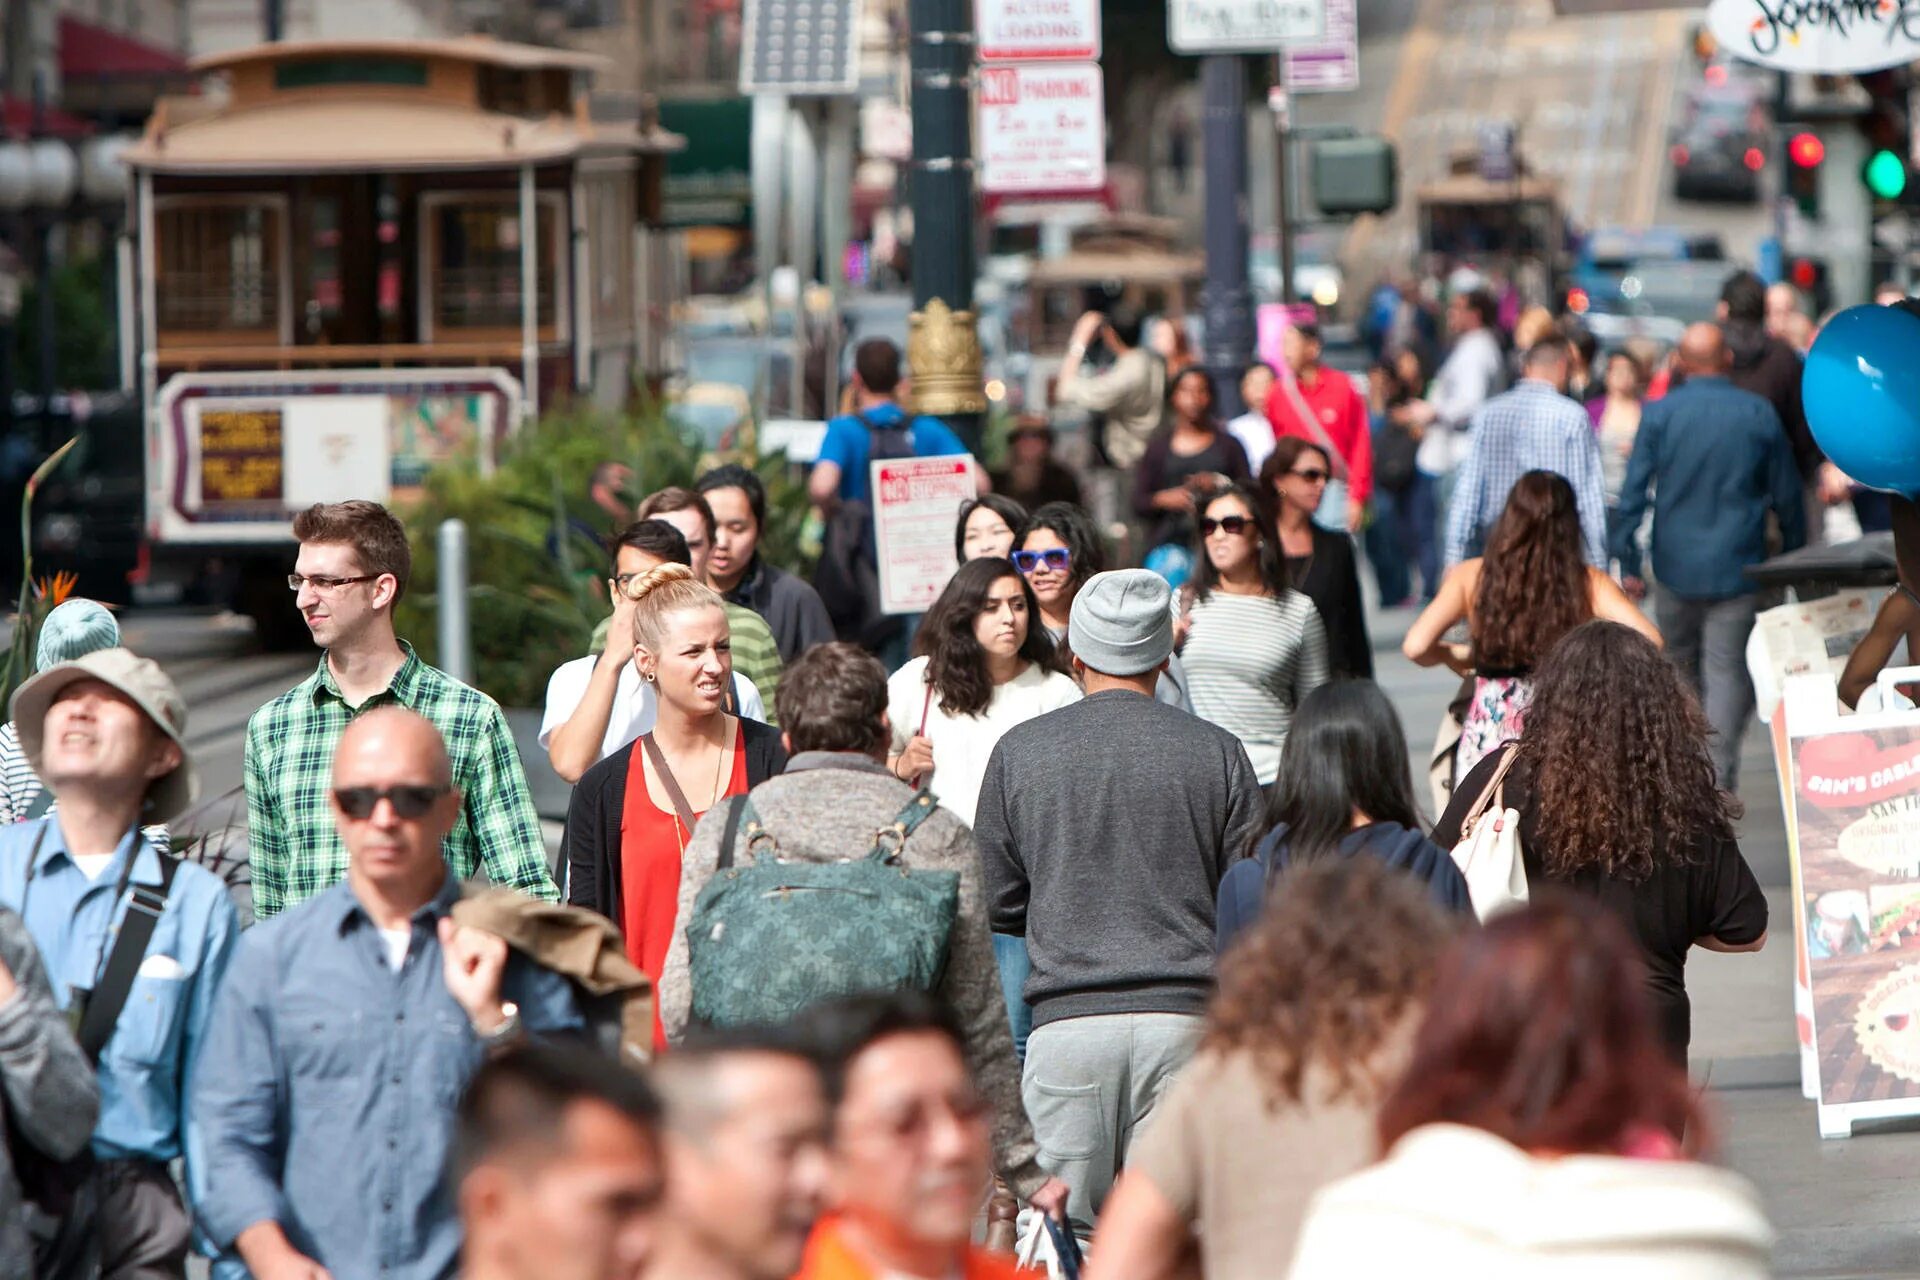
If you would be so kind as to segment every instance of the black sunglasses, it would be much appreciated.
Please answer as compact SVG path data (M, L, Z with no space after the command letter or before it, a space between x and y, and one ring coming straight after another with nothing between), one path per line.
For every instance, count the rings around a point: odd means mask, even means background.
M382 799L390 802L397 816L405 820L419 819L428 813L436 802L452 790L450 785L416 785L401 784L389 788L359 787L336 788L333 792L334 799L343 813L352 820L365 820L372 817Z
M1208 537L1218 530L1223 530L1231 536L1240 536L1254 529L1254 522L1246 516L1231 515L1219 518L1202 517L1198 524L1202 537Z
M1010 558L1017 570L1023 574L1031 574L1043 566L1055 571L1066 571L1070 562L1070 551L1064 548L1051 548L1042 551L1022 550L1013 551Z
M1288 474L1306 481L1311 484L1325 482L1330 478L1330 473L1325 470L1314 468L1303 470L1290 471Z

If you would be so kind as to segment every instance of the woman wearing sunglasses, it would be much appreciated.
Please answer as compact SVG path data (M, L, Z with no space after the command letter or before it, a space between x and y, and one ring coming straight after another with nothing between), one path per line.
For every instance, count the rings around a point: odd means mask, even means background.
M1329 680L1325 631L1311 599L1289 586L1287 569L1253 492L1236 484L1205 500L1198 523L1201 543L1194 580L1182 593L1181 653L1196 714L1240 737L1262 786L1274 783L1294 709L1303 697Z
M1374 668L1352 538L1319 525L1313 520L1331 477L1331 464L1324 450L1309 440L1282 435L1260 472L1260 493L1273 496L1278 538L1292 584L1314 602L1326 632L1329 665L1332 676L1371 679Z
M588 770L574 791L567 820L568 902L601 912L621 928L629 956L657 985L671 939L684 852L699 818L722 798L739 794L785 768L786 755L778 729L727 713L724 694L731 679L730 631L721 599L683 564L659 564L621 586L632 605L633 665L657 694L655 727ZM665 1044L656 1010L655 1045Z

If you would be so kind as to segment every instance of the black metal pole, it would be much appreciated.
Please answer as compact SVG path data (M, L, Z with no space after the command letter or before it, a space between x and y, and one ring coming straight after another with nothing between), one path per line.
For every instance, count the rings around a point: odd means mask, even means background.
M265 42L278 42L283 38L284 16L284 0L264 0L264 12L263 16L264 38Z
M1290 119L1292 104L1289 96L1283 96L1274 118L1276 142L1275 161L1275 189L1276 205L1275 228L1277 262L1280 275L1280 301L1287 303L1295 302L1294 279L1294 251L1290 185L1291 136ZM1278 93L1285 94L1284 54L1275 59L1275 84Z
M1238 388L1240 372L1252 358L1255 339L1248 265L1245 79L1244 57L1214 54L1203 57L1201 68L1205 162L1204 244L1206 256L1206 284L1202 302L1205 321L1205 363L1215 378L1220 400L1218 414L1230 418L1244 411Z
M913 156L909 190L914 225L911 268L914 308L908 353L917 411L943 418L977 456L982 443L985 410L980 351L972 308L975 271L973 165L970 120L973 38L969 0L909 0Z
M34 261L33 270L36 289L38 336L38 389L40 397L40 418L43 428L51 417L51 402L57 378L56 366L54 285L50 243L52 223L58 215L56 210L36 208L32 215ZM47 90L45 74L37 69L34 75L30 137L36 142L46 136Z

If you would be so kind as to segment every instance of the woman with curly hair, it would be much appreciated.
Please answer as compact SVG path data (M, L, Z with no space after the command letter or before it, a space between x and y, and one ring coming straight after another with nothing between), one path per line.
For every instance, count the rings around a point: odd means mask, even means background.
M1603 908L1563 892L1458 937L1442 961L1403 1076L1381 1104L1377 1128L1382 1160L1321 1190L1305 1218L1291 1280L1343 1280L1350 1276L1633 1277L1637 1280L1756 1280L1770 1274L1771 1231L1754 1188L1740 1176L1698 1161L1703 1139L1698 1097L1682 1067L1663 1056L1650 1019L1640 963L1618 923Z
M1690 1007L1684 984L1684 966L1691 947L1727 952L1757 952L1766 941L1768 904L1739 848L1734 831L1739 803L1719 787L1708 745L1709 727L1697 697L1675 668L1645 637L1617 624L1595 621L1569 632L1540 668L1525 731L1514 745L1495 752L1463 779L1432 835L1449 848L1461 838L1464 815L1493 786L1509 751L1514 756L1502 779L1504 806L1517 811L1528 885L1562 885L1597 899L1623 922L1645 956L1647 984L1664 1045L1684 1065L1690 1034Z
M1284 873L1274 904L1224 957L1197 1055L1168 1088L1102 1211L1087 1272L1088 1280L1161 1280L1198 1274L1209 1280L1260 1280L1284 1274L1307 1203L1320 1187L1371 1162L1377 1105L1400 1072L1439 957L1455 926L1413 880L1372 858L1311 863Z
M1572 485L1557 473L1537 469L1520 477L1489 537L1484 557L1466 560L1448 572L1438 594L1409 629L1403 644L1404 655L1421 666L1445 665L1473 682L1472 697L1464 716L1453 778L1464 778L1493 748L1520 735L1533 696L1532 669L1566 633L1592 618L1602 618L1632 627L1658 645L1660 632L1609 576L1585 563L1579 514ZM1446 633L1464 618L1471 640L1465 648L1445 642Z

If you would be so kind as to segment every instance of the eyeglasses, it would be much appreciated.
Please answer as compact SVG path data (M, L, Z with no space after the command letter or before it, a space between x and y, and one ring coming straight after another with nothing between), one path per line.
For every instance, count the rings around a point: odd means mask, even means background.
M1309 469L1305 470L1290 471L1288 474L1301 479L1310 484L1324 483L1330 479L1330 472L1320 469Z
M372 817L381 800L388 800L398 818L412 820L423 817L440 798L450 793L451 785L401 784L389 788L359 787L338 788L333 791L334 798L341 811L350 819L362 821Z
M1023 574L1030 574L1043 567L1058 572L1066 572L1070 563L1070 551L1065 548L1052 548L1040 551L1018 550L1012 552L1010 557L1017 570Z
M378 575L363 575L346 577L308 576L297 574L288 574L287 581L290 590L297 593L304 586L310 586L317 592L330 592L351 584L374 581Z
M616 592L620 595L629 599L633 598L630 589L631 585L646 575L643 573L628 573L615 575L611 580Z
M1232 536L1240 536L1253 530L1254 522L1248 517L1235 515L1218 518L1204 517L1199 520L1198 525L1202 537L1210 537L1217 531L1223 531Z

